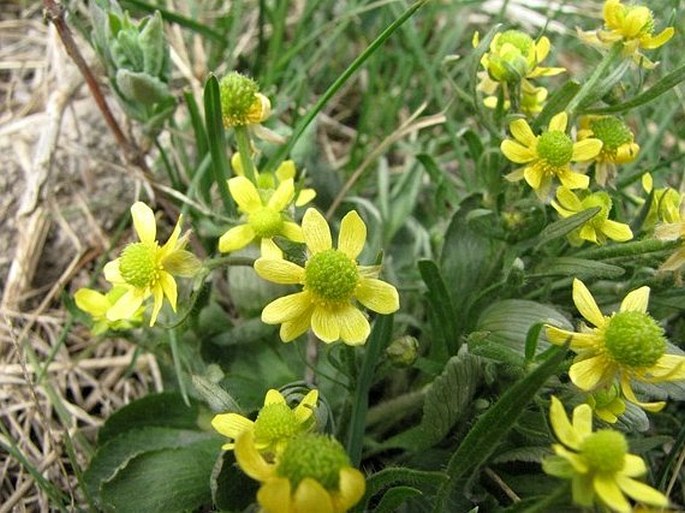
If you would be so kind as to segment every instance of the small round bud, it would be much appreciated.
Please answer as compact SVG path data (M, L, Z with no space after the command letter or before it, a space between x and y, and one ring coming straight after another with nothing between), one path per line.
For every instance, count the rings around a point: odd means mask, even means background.
M418 356L418 352L419 344L417 338L407 335L396 339L386 348L386 354L391 363L395 366L400 368L409 367L415 362Z

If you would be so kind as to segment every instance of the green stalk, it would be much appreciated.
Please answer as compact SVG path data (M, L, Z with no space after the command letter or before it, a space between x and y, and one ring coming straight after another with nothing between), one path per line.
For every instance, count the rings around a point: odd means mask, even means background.
M601 78L605 76L607 71L619 56L623 47L622 42L617 42L612 46L610 51L606 54L587 81L583 84L581 88L575 96L569 103L566 109L570 118L572 118L575 111L586 97L590 95Z
M265 168L266 172L271 172L275 170L277 165L289 154L299 138L316 116L336 93L347 81L382 44L420 8L429 0L419 0L412 5L397 19L386 28L347 68L323 94L316 103L309 111L299 122L295 128L293 134L287 143L280 148L269 160Z
M374 371L383 348L387 346L392 334L393 320L393 315L379 315L376 319L373 329L368 341L361 370L357 380L354 392L349 432L346 447L352 466L357 467L361 460L364 433L368 408L368 395L373 382Z
M256 184L256 177L257 179L255 168L252 157L252 149L248 130L246 126L238 126L234 127L236 142L244 174L249 180Z

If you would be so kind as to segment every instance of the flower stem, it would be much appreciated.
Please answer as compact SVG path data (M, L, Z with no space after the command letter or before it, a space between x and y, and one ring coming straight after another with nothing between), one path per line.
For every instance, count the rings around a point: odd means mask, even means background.
M569 103L566 109L570 118L572 118L575 111L580 105L584 99L588 97L592 93L600 79L605 76L608 69L615 61L620 54L623 47L622 42L616 42L611 48L609 52L605 55L588 80L586 81L578 92Z
M241 162L245 176L256 185L256 174L252 156L252 149L247 127L243 126L234 126L236 141Z
M225 256L211 259L208 259L203 262L204 267L208 270L212 270L225 265L230 266L253 266L255 259L246 257Z

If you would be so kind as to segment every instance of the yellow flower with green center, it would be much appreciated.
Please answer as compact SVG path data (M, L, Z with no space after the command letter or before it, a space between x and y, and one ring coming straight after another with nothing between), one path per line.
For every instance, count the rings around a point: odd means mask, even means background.
M556 397L551 397L550 423L555 434L560 443L552 445L555 455L543 459L542 465L545 472L556 477L571 480L573 503L585 507L592 507L596 500L612 511L620 513L629 513L633 510L628 497L644 504L660 507L667 507L669 500L662 493L646 484L634 479L647 473L646 463L639 456L628 453L628 442L621 432L606 429L592 432L592 411L589 405L583 404L576 407L573 412L572 420L569 420L562 404Z
M244 247L254 240L260 240L262 257L273 258L282 258L282 252L273 240L273 236L281 236L296 242L303 242L302 230L298 225L287 218L284 211L292 202L294 195L294 186L292 178L285 180L279 184L275 191L260 191L269 197L265 202L262 198L260 192L250 180L242 176L238 176L228 180L228 185L231 195L246 218L246 222L230 229L222 235L219 241L219 250L224 253L236 251Z
M88 288L82 288L76 291L74 295L74 299L76 304L79 309L87 313L92 317L93 323L92 331L95 336L105 332L109 329L116 330L124 330L129 329L140 323L142 319L143 308L139 308L130 319L123 319L115 321L109 321L107 318L107 313L126 292L128 288L120 286L114 287L105 294L99 292Z
M224 126L228 128L238 126L257 125L267 119L271 112L271 106L269 100L259 92L259 87L255 81L237 72L232 72L222 78L219 84L221 109Z
M580 332L571 332L547 325L546 330L547 338L553 343L560 345L570 341L570 347L577 355L569 371L570 380L583 391L591 391L611 385L617 381L625 398L648 411L659 411L665 406L664 402L643 403L637 399L632 388L632 382L656 383L685 380L685 356L666 354L667 343L663 330L647 312L650 289L645 286L628 293L621 303L620 310L609 316L603 315L587 287L578 279L573 280L573 301L581 315L595 327L589 327L581 323Z
M273 459L281 454L290 439L315 427L315 421L313 414L318 402L318 390L311 390L307 394L295 408L290 408L282 394L274 389L270 389L265 396L264 404L255 421L250 420L243 416L235 413L224 413L216 415L211 422L213 429L232 440L221 447L225 450L233 450L235 446L235 441L244 431L249 430L253 431L253 441L257 450L266 454L269 459Z
M646 217L643 223L643 230L650 230L659 222L667 224L674 224L679 223L681 219L681 215L680 211L685 205L683 201L685 194L681 194L676 190L670 187L666 187L658 189L654 189L653 179L650 173L644 173L641 182L644 191L648 194L653 193L652 202ZM644 204L644 199L640 201Z
M602 191L589 194L582 198L569 189L563 186L556 189L556 201L552 201L552 206L564 219L573 215L598 206L601 210L581 226L568 235L569 242L576 247L586 241L601 244L605 243L607 239L622 242L632 239L633 235L629 225L608 219L612 206L612 201L609 195Z
M536 43L529 35L517 30L508 30L495 35L488 50L481 59L481 64L485 69L492 80L498 82L511 83L518 82L525 78L532 78L556 75L565 71L565 68L554 68L540 67L539 65L548 55L551 47L549 39L543 35ZM478 35L476 34L473 42L475 47L478 43Z
M260 258L256 261L254 267L258 275L267 280L278 283L303 285L303 291L274 300L262 311L262 321L268 324L281 324L280 337L285 342L292 341L311 328L317 337L328 344L339 339L350 345L363 344L371 331L367 318L355 305L355 300L373 311L383 314L395 312L399 307L399 297L395 287L377 278L380 270L378 266L359 266L356 260L363 248L366 238L366 226L356 211L351 211L342 219L337 249L333 249L330 229L325 219L317 210L309 208L302 219L302 228L309 255L304 268L290 261Z
M239 467L250 477L262 483L257 495L257 501L265 513L344 513L358 503L365 493L365 477L360 471L352 467L343 447L335 440L325 435L309 433L300 435L290 440L276 463L269 462L256 450L253 431L244 431L238 438L235 447L235 454Z
M655 23L652 11L648 7L640 5L623 5L620 0L606 0L603 8L604 28L593 32L579 32L579 36L587 42L595 45L606 46L621 42L623 46L623 56L632 57L633 61L647 68L653 68L654 64L639 51L642 49L649 50L658 48L670 40L674 34L674 27L668 27L655 36Z
M128 244L119 257L104 266L105 278L114 285L126 288L126 292L107 310L106 317L109 322L132 319L145 300L152 295L154 300L150 322L150 326L154 325L166 297L175 313L177 298L177 286L174 276L192 277L199 271L201 264L195 256L184 249L187 243L188 233L181 237L181 215L171 235L165 244L160 247L156 239L156 224L153 211L142 202L136 202L131 208L133 223L140 242Z
M549 194L553 179L557 179L569 189L586 189L589 185L589 178L585 175L571 170L570 166L571 162L586 161L594 158L601 151L602 143L598 139L590 138L574 143L566 133L568 118L565 112L557 113L551 120L547 131L536 137L529 124L523 118L511 122L509 129L515 140L505 139L500 146L502 153L512 162L526 165L505 176L510 181L517 181L523 179L532 187L540 199L544 200Z
M280 184L289 179L295 179L296 173L296 169L294 161L290 160L284 160L277 168L274 173L263 172L256 174L258 188L265 190L275 190ZM301 207L312 201L316 196L316 190L309 188L301 188L296 194L294 203L296 207ZM231 158L231 165L237 176L245 176L241 160L240 153L236 151Z
M634 136L630 128L619 118L612 116L582 116L579 122L579 130L577 136L579 140L590 138L599 139L603 143L601 151L594 159L595 163L595 179L600 186L604 187L608 181L613 179L616 174L616 165L632 162L638 155L640 147L634 141Z

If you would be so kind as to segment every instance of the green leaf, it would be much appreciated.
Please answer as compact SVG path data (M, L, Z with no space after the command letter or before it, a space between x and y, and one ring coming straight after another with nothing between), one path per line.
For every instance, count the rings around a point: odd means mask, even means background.
M497 447L500 441L514 425L526 406L533 398L548 379L555 374L560 363L565 359L566 349L556 349L548 359L541 364L527 376L510 387L486 413L482 415L450 458L447 471L450 480L444 484L438 492L434 512L443 512L454 483L468 472L473 470L484 464Z
M212 167L217 185L224 207L226 214L231 215L235 214L235 208L228 189L226 171L230 167L225 153L226 141L223 123L221 107L219 83L216 77L211 73L205 85L204 92L204 104L205 118L210 152L212 157Z
M443 439L467 410L481 381L482 375L479 359L467 353L453 357L448 361L442 374L433 381L424 399L423 416L420 427L425 435L422 442L427 448Z
M552 117L556 114L565 110L566 107L582 87L579 83L569 80L562 85L548 100L543 109L532 124L532 128L534 132L538 132L548 125Z
M168 86L156 77L150 75L144 72L136 72L125 69L119 69L116 73L115 81L118 88L121 93L127 100L137 102L146 105L150 105L168 100L171 96Z
M143 71L154 77L165 78L164 65L168 58L168 48L164 32L163 22L159 11L155 11L155 13L150 17L138 37L139 43L142 49L144 62Z
M212 440L217 447L220 445L220 439L211 433L181 429L172 429L165 427L145 427L140 429L129 430L101 445L93 457L87 470L84 474L84 482L92 497L99 497L102 483L110 480L134 458L144 453L166 449L177 449Z
M208 507L211 503L210 479L215 460L219 452L219 445L216 440L205 440L184 448L148 452L136 457L110 480L103 483L101 497L106 505L122 513L137 513L142 511L148 513L179 513Z
M557 257L555 258L545 259L536 266L532 273L527 276L533 278L552 276L562 276L566 277L573 276L582 280L596 278L616 278L621 276L626 272L623 268L618 266L600 262L594 260L571 257Z
M495 303L483 311L477 322L476 331L483 334L477 342L481 343L486 342L511 350L523 360L526 353L526 342L530 331L535 325L549 323L561 328L573 331L573 325L560 313L550 306L529 300L508 299ZM537 345L538 354L548 349L550 345L543 331Z
M561 219L551 224L544 228L538 237L537 249L548 243L556 239L564 236L582 225L596 215L602 209L599 207L593 207L566 218Z
M249 506L255 502L256 494L259 488L259 483L249 477L239 469L233 451L225 451L220 455L215 464L210 481L210 485L212 493L212 500L216 508L220 510L231 511L243 511Z
M431 260L420 260L418 266L421 276L428 289L426 296L430 306L435 316L435 329L433 344L438 347L430 347L434 355L445 361L449 356L456 354L461 341L457 335L457 329L454 321L455 317L455 311L444 281L436 264Z
M186 406L180 394L169 392L157 394L150 394L129 404L111 415L100 430L98 434L98 440L101 445L129 430L150 426L192 430L197 429L201 409L197 403L191 402L190 406Z
M607 107L592 109L587 109L582 113L595 114L605 114L625 112L649 103L659 96L665 93L677 85L685 79L685 65L682 65L664 77L660 79L649 89L639 94L628 101Z
M377 505L374 509L374 513L391 513L396 512L399 507L409 499L413 497L421 496L422 492L415 488L408 486L399 486L387 490Z

